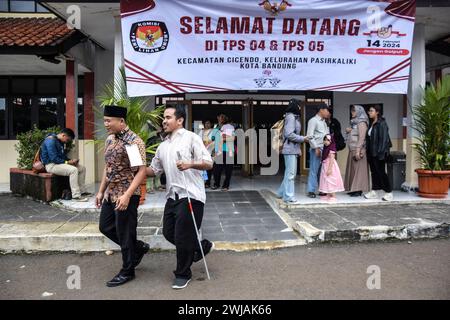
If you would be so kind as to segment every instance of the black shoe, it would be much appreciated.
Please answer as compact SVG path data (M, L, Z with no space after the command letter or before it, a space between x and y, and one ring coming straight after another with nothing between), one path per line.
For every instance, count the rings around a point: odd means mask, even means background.
M66 200L72 200L72 195L70 190L66 189L64 190L63 190L62 194L61 199Z
M107 287L114 287L122 285L129 281L133 280L136 277L133 275L127 276L118 274L111 280L106 283Z
M311 198L316 198L316 194L313 192L308 192L307 196Z
M149 244L145 243L144 243L140 250L140 251L137 256L133 265L135 267L137 267L140 263L145 254L148 253L149 249L150 249Z
M362 191L358 191L356 192L352 192L350 193L350 197L358 197L362 195Z
M327 193L319 192L319 196L327 196Z
M173 289L182 289L186 287L191 280L192 279L176 278L175 279L172 286Z
M80 194L82 195L80 196L90 196L93 194L89 192L84 192Z
M208 241L204 249L204 253L205 257L206 255L214 250L215 246L214 242ZM193 261L196 262L197 262L203 259L201 252L202 251L195 251Z
M215 190L219 188L219 187L214 185L214 186L211 187L211 190Z

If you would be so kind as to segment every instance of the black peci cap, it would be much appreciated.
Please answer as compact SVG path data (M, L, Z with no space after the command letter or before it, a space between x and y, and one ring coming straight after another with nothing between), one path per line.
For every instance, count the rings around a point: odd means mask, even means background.
M111 105L108 105L104 107L104 116L111 117L122 118L126 119L127 113L127 109L123 107Z

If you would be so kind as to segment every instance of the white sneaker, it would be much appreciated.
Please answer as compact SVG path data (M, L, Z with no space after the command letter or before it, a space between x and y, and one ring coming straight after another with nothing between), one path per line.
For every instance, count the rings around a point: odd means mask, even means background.
M87 202L89 199L86 197L80 197L82 196L78 197L72 198L73 201L80 202Z
M172 288L177 290L181 289L186 288L188 284L191 280L192 279L175 278L174 282L173 283Z
M364 198L369 199L377 199L378 197L378 195L376 191L372 190L371 191L365 194L364 193Z
M382 199L384 201L392 201L393 199L393 193L391 192L389 193L385 193L385 194Z

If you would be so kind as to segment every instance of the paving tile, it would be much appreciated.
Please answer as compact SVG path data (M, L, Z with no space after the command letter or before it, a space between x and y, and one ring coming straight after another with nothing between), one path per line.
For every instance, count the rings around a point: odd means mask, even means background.
M246 231L243 226L223 226L223 230L225 234L231 233L233 234L237 233L235 234L245 233Z

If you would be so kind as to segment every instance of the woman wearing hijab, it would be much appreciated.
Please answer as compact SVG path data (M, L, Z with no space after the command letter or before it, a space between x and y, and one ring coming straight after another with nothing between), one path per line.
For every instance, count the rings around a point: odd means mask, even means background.
M353 197L361 196L363 192L367 192L369 189L369 174L366 153L366 137L369 124L369 120L365 109L359 105L352 105L351 110L352 118L350 122L351 127L346 129L347 135L347 144L349 148L349 152L347 162L345 178L345 190L349 192L348 194Z
M277 192L278 197L283 199L287 204L298 204L298 201L294 198L295 192L295 179L297 172L297 159L299 155L301 155L300 143L305 141L308 142L307 137L301 136L300 133L301 128L300 119L300 105L299 101L295 99L291 99L287 108L285 111L285 123L283 132L284 140L283 147L281 153L283 154L285 165L285 169L284 178Z

